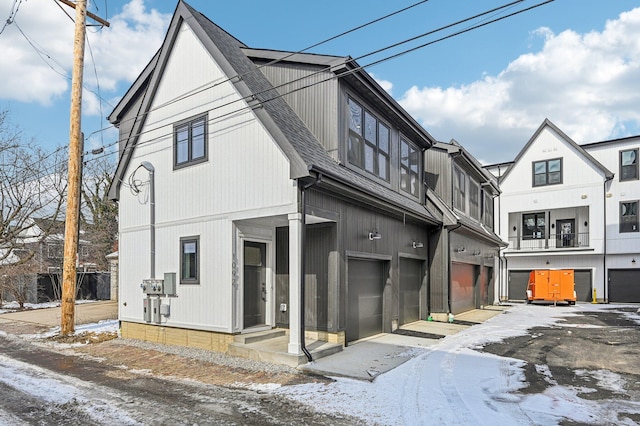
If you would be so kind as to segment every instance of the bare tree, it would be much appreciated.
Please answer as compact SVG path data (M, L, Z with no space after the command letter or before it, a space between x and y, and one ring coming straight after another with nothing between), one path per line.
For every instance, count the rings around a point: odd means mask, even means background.
M85 238L90 241L91 258L95 261L101 270L108 270L106 256L115 250L118 232L118 205L109 199L108 193L116 167L113 156L103 156L85 160L83 174L81 219L85 233Z
M0 277L11 276L6 271L11 265L14 269L18 265L41 260L38 251L42 249L40 244L33 244L46 238L51 229L43 229L35 225L34 219L41 218L52 219L48 222L53 224L58 219L63 205L66 186L66 163L64 159L66 152L60 149L50 153L45 152L31 141L25 142L20 131L9 123L7 111L0 112Z

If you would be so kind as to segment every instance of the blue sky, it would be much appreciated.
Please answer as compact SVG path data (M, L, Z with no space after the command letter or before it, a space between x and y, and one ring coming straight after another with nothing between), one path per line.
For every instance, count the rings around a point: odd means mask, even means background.
M557 0L539 8L474 31L432 45L367 69L437 140L456 139L481 161L491 163L511 160L547 117L580 144L640 133L640 6L636 0ZM73 23L63 10L74 16L73 11L50 0L0 0L0 22L13 18L0 35L0 110L9 110L11 122L21 129L25 139L32 139L47 150L68 144ZM111 22L111 28L88 28L89 49L85 56L85 87L82 130L88 138L86 149L112 145L118 135L104 119L161 44L176 2L163 0L99 0L91 4L90 10ZM418 0L395 1L367 0L309 2L288 0L231 2L192 0L188 3L250 47L296 51L412 4ZM317 53L356 57L507 3L493 0L430 0L398 15L313 49ZM470 25L466 25L420 40L402 48L416 46ZM539 3L526 0L507 10L506 14ZM359 59L362 66L383 56ZM95 92L105 100L100 104Z

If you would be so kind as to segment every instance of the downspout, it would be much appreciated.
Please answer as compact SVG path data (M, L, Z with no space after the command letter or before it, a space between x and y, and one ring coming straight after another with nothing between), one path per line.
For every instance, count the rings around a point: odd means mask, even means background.
M447 293L447 299L448 313L452 315L451 300L451 275L452 257L451 252L452 248L451 247L451 232L456 230L462 226L462 223L458 223L457 225L451 228L447 228L447 240L448 238L447 244L448 248L447 253L448 257L447 262L447 284L448 288Z
M608 299L608 283L607 260L607 218L606 189L607 183L613 180L614 176L606 177L603 186L603 227L604 231L603 240L604 247L603 248L603 276L604 280L603 284L604 292L604 302L607 303Z
M313 361L312 356L306 347L305 338L305 301L306 273L305 269L306 245L306 198L305 194L307 190L321 181L322 175L318 174L315 180L301 187L301 209L302 213L301 222L302 229L301 236L301 254L300 265L301 275L300 280L301 284L300 295L300 343L301 349L307 358L309 363Z
M145 168L149 172L150 184L150 199L149 197L150 205L150 278L153 279L155 278L155 213L155 203L154 174L155 170L153 165L146 161L141 162L141 167Z

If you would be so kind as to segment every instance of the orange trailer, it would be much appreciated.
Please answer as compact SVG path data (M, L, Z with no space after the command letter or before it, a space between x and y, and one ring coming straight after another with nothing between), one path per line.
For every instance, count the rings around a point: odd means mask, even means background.
M530 273L527 290L527 304L536 301L559 302L566 302L570 304L575 304L576 300L575 284L574 279L574 270L535 270Z

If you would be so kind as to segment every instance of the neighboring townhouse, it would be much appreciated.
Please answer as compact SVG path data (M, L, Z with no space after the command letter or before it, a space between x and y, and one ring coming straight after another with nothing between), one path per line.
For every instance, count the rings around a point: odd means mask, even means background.
M429 315L428 294L441 294L437 307L448 313L442 301L449 291L444 262L439 269L430 265L443 247L440 243L442 213L426 208L423 153L436 141L351 58L251 49L180 0L162 46L108 118L120 131L120 158L110 196L119 202L119 316L123 336L227 351L238 335L252 335L276 328L288 330L285 351L301 360L309 338L343 345L382 332L388 332ZM469 243L469 250L495 256L494 251Z
M450 283L450 287L433 286L430 301L430 312L451 312L455 314L486 306L498 301L498 294L495 286L498 257L500 248L507 245L493 232L494 220L494 199L500 192L496 178L484 169L474 157L454 140L449 143L438 142L425 153L427 196L428 205L431 209L442 213L443 228L432 234L432 246L441 247L432 263L432 280L439 273L445 274L441 281Z
M594 296L600 302L640 302L640 269L636 266L640 256L637 210L640 197L640 186L638 180L638 150L640 146L640 136L588 144L580 146L547 119L540 126L513 162L487 166L488 170L499 178L501 193L497 203L496 228L502 239L509 242L500 259L500 300L525 300L528 277L531 270L542 269L574 269L577 301L592 301Z

